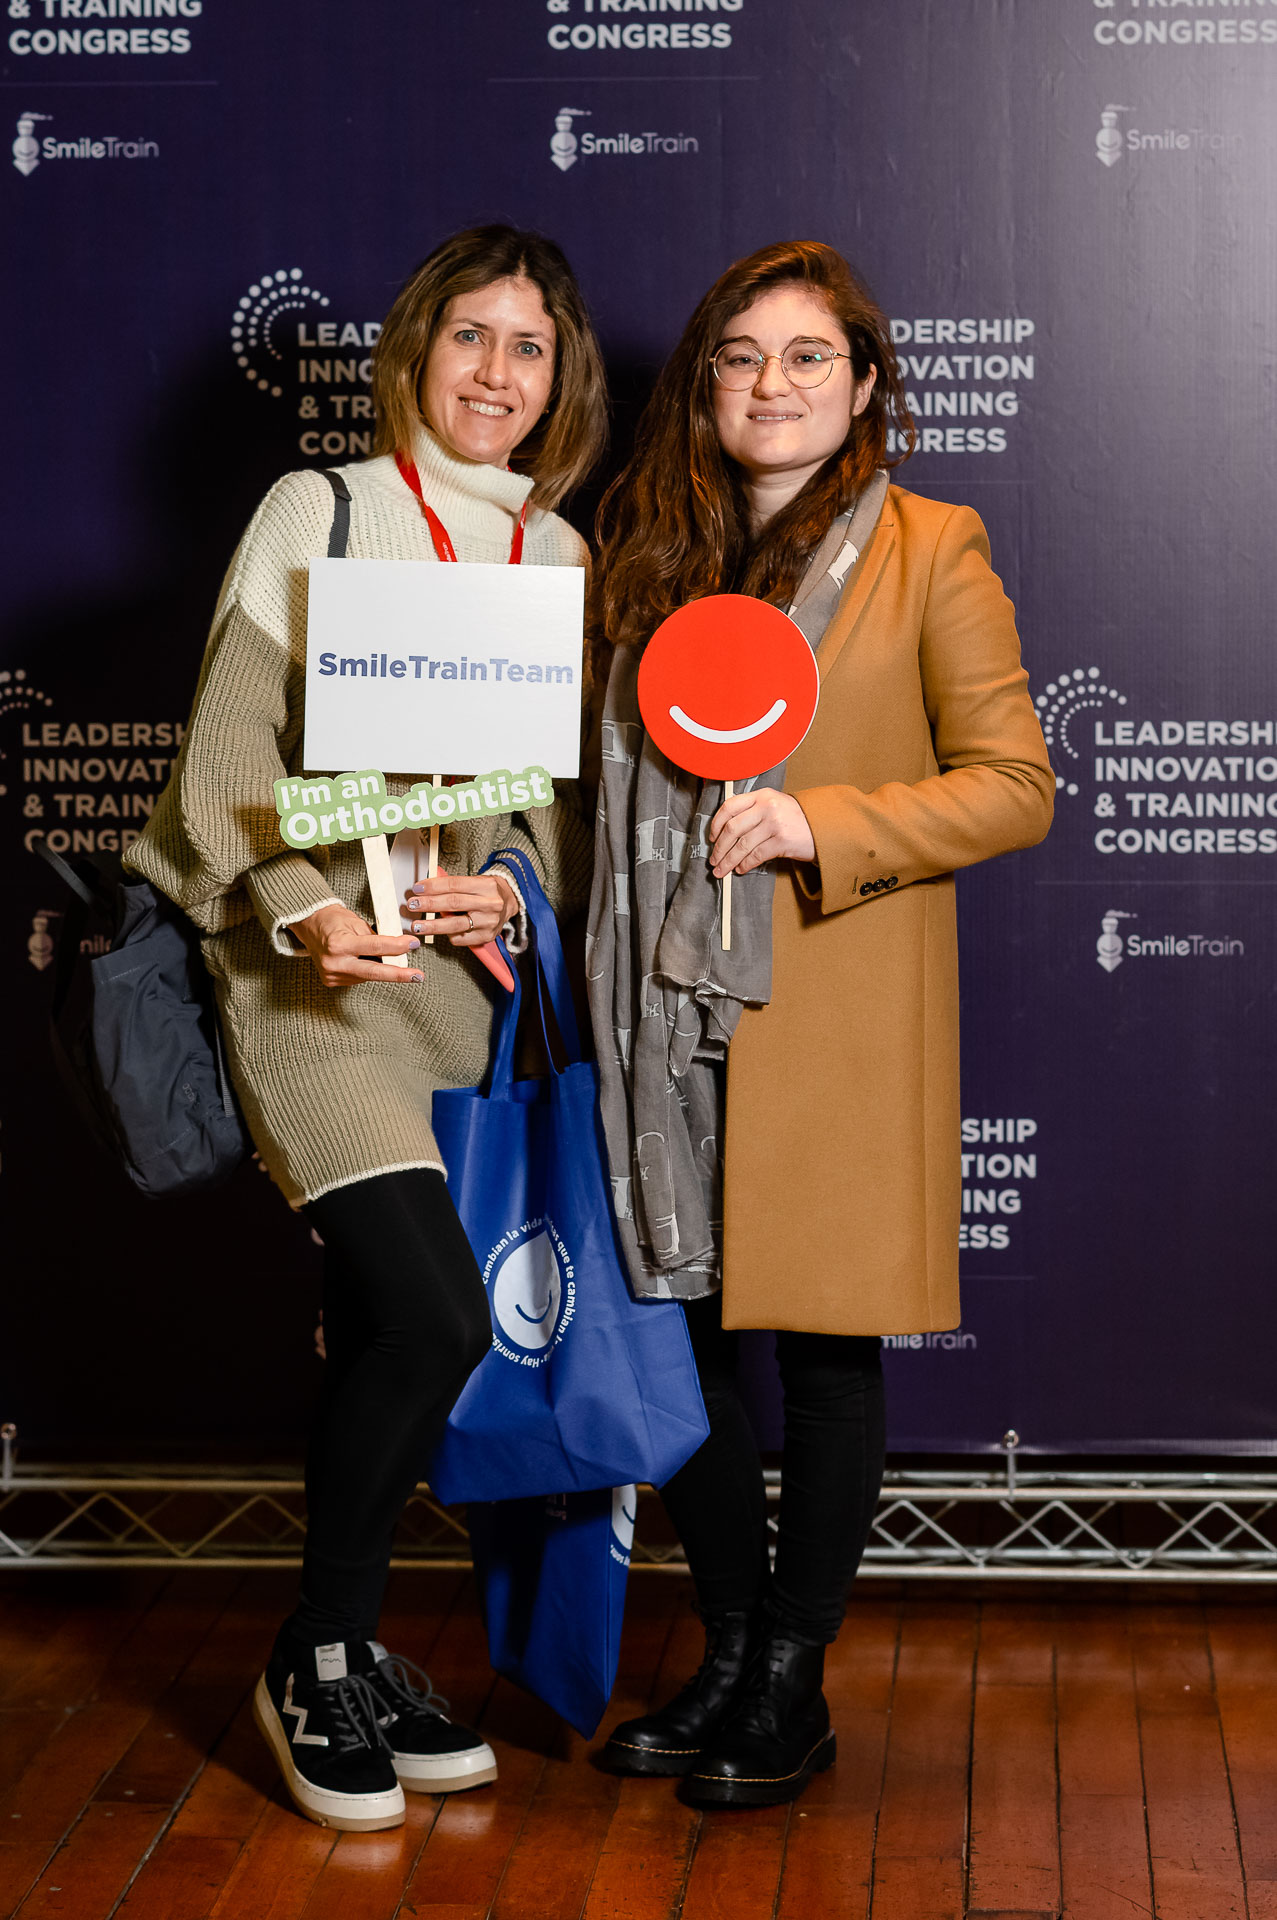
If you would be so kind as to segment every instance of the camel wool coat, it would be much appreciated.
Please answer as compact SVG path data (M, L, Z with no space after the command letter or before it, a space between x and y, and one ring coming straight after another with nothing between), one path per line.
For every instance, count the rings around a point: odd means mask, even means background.
M1013 609L991 567L987 537L977 513L893 488L819 648L820 702L812 729L787 764L785 786L803 808L815 840L817 864L780 863L774 896L772 997L768 1006L744 1010L729 1050L725 1142L723 1324L866 1335L950 1329L959 1323L960 1128L955 870L1042 840L1051 822L1055 783L1021 663Z

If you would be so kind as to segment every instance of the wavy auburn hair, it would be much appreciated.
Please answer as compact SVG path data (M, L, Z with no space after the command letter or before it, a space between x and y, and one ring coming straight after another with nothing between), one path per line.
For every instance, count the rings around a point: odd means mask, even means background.
M895 467L912 453L916 437L886 317L841 255L825 243L802 241L771 245L730 266L702 299L659 378L638 426L634 455L604 496L595 522L599 548L591 594L591 631L596 646L642 645L664 618L690 600L725 591L740 591L783 605L791 600L810 556L879 467ZM713 410L711 359L730 321L762 295L788 283L808 289L824 303L848 339L855 383L878 371L865 411L851 421L846 441L754 540L739 471L722 451ZM900 451L888 452L889 429L896 429Z
M550 510L583 481L602 453L607 433L607 390L601 353L574 274L559 246L540 234L503 225L486 225L459 232L437 246L400 290L385 321L373 354L372 389L376 420L375 453L409 451L414 427L421 421L419 390L423 370L450 300L508 278L528 278L538 289L555 329L555 366L550 398L542 418L511 455L511 467L534 477L533 505Z

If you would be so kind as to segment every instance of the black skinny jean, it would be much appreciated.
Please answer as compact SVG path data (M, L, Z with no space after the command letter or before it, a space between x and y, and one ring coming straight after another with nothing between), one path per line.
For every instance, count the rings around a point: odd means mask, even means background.
M305 1463L308 1522L299 1606L282 1632L297 1647L375 1637L395 1523L427 1463L465 1381L491 1346L491 1320L479 1269L439 1171L416 1169L377 1175L323 1195L304 1210L324 1242L325 1380Z
M684 1547L703 1611L751 1610L766 1596L779 1630L809 1644L831 1644L838 1636L849 1592L872 1522L885 1463L885 1427L879 1338L781 1331L775 1337L784 1398L784 1448L774 1574L768 1587L766 1561L768 1534L762 1464L737 1384L739 1334L722 1329L720 1295L688 1304L686 1312L710 1426L709 1438L660 1491Z

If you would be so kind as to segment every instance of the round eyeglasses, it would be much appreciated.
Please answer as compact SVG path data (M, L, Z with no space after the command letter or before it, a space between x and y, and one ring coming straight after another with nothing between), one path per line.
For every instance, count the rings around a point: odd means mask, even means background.
M781 355L765 354L758 347L738 341L725 343L712 357L710 362L716 382L730 390L747 390L756 384L770 360L778 361L784 377L791 385L804 388L816 387L827 381L838 358L850 359L850 354L832 348L827 342L805 338L792 340Z

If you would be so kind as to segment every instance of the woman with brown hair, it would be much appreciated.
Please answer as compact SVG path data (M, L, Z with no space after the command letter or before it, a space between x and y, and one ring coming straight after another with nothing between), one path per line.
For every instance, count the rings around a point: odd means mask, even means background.
M395 843L409 926L397 937L375 935L360 843L300 854L282 845L272 782L301 771L307 561L327 551L336 493L349 504L348 555L369 559L583 566L584 542L552 509L588 473L603 445L606 403L600 355L576 282L560 250L541 236L495 225L454 235L431 254L394 301L373 360L377 455L327 478L316 470L287 474L264 499L236 552L222 590L184 744L172 780L128 861L201 926L238 1094L261 1158L291 1204L302 1209L324 1242L325 1384L306 1459L308 1525L300 1595L255 1692L255 1714L299 1809L323 1825L370 1830L403 1822L403 1787L438 1793L495 1779L493 1754L476 1733L447 1721L421 1675L375 1639L393 1529L466 1379L491 1344L486 1290L450 1199L429 1117L436 1087L476 1084L487 1068L491 1015L488 979L466 955L522 914L513 877L478 871L497 846L522 848L560 910L583 905L590 875L589 833L570 792L546 810L465 821L443 831L441 875L417 882L412 835ZM381 957L413 951L412 968L383 966ZM391 794L406 792L412 774L387 780Z
M604 707L601 799L587 966L620 1231L636 1292L685 1301L710 1421L710 1438L661 1491L686 1550L708 1636L701 1669L670 1704L611 1733L604 1759L619 1771L683 1775L691 1799L724 1806L789 1801L835 1753L821 1676L872 1521L885 1455L879 1337L958 1324L959 1134L955 869L1041 840L1050 822L1054 782L1021 665L1015 624L976 514L887 485L915 440L886 319L837 251L808 241L769 247L732 266L700 302L643 415L634 457L603 501L593 602L595 634L614 650ZM727 591L755 595L791 612L815 651L822 691L813 727L787 762L730 797L667 762L642 728L635 686L642 647L663 618L692 600ZM760 1458L736 1383L738 1329L774 1330L784 1398L784 1448L773 1572ZM714 724L727 735L755 720L749 694L725 686ZM732 951L718 939L717 887L733 874Z

